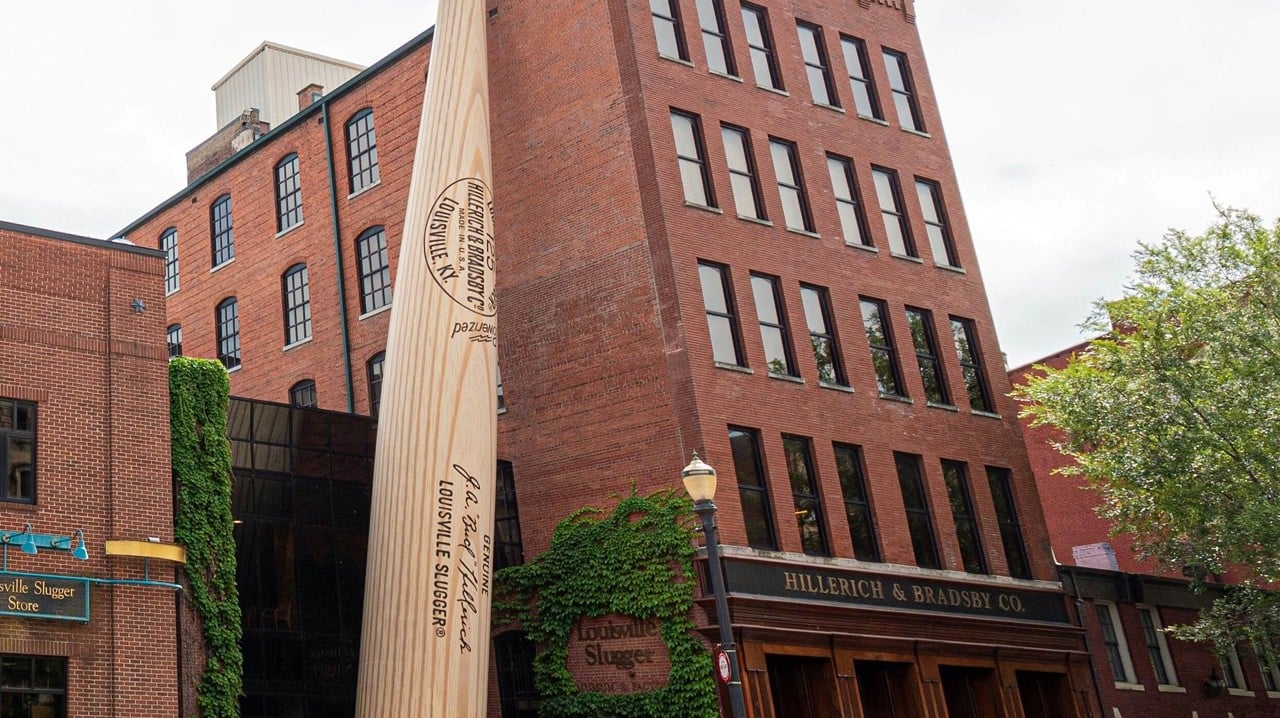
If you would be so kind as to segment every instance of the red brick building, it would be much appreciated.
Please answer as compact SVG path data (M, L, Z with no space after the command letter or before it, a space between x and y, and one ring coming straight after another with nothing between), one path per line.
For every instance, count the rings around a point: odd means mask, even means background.
M104 553L107 540L172 540L172 506L169 450L167 357L164 345L163 253L157 250L0 222L0 297L8 309L0 328L0 457L5 479L0 485L0 542L6 543L0 577L0 704L5 715L39 718L94 716L170 718L178 713L177 641L173 594L166 589L106 583L141 578L141 561ZM151 578L173 582L173 569L152 566Z
M499 532L515 561L545 549L557 521L616 492L673 488L694 449L720 472L719 508L731 607L751 716L1095 716L1084 642L1057 577L950 157L909 0L736 3L730 0L551 0L491 6L489 37L504 409L498 446L520 511ZM225 359L234 395L376 414L381 360L431 38L429 30L283 122L120 231L136 243L167 248L172 350ZM504 691L501 715L521 715L515 697ZM496 659L521 653L498 634Z
M1110 537L1110 525L1095 512L1102 503L1098 494L1083 488L1083 479L1052 474L1069 461L1052 447L1062 434L1051 427L1029 427L1023 421L1027 449L1045 509L1046 524L1066 589L1082 603L1081 614L1091 644L1096 684L1109 714L1118 718L1159 718L1178 715L1280 717L1280 668L1266 664L1250 646L1237 646L1234 654L1220 661L1207 645L1177 640L1161 631L1160 627L1195 622L1198 612L1221 594L1214 582L1206 593L1192 593L1183 573L1164 570L1153 561L1140 559L1125 536ZM1021 384L1037 364L1063 369L1073 355L1087 349L1086 342L1009 372L1012 384ZM1231 581L1229 576L1209 577L1211 581Z

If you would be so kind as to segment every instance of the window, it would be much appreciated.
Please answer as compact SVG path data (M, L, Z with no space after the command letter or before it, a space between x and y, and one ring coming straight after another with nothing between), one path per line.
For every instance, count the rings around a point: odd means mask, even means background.
M927 497L922 475L919 456L895 452L894 457L916 563L918 567L934 569L940 568L939 556Z
M500 414L506 410L504 387L501 370L499 365L495 362L496 382L496 398L497 410Z
M282 277L282 292L284 316L285 344L289 346L311 338L311 311L310 306L308 273L306 265L299 263L289 268Z
M58 718L64 718L67 714L66 689L66 659L57 657L2 655L0 659L0 703L4 708L6 715Z
M950 400L939 357L934 333L932 313L926 310L907 307L906 314L909 329L911 333L920 374L927 401L939 405L950 405Z
M362 233L357 240L357 257L360 274L362 314L366 314L391 304L392 294L386 238L384 227L378 226L369 229Z
M368 360L366 366L370 411L370 416L377 419L380 405L380 398L384 368L385 352L379 352Z
M837 470L856 559L877 562L881 560L876 539L876 535L864 473L861 451L859 447L837 443L833 444Z
M813 232L814 228L806 193L803 184L803 179L796 147L794 143L784 140L770 138L770 146L776 178L782 202L784 219L787 229L798 231Z
M916 188L927 233L935 263L944 266L959 267L944 208L940 186L933 181L916 178Z
M700 206L711 207L715 206L711 180L706 162L700 120L695 116L672 110L671 119L680 173L686 202Z
M299 163L297 153L286 156L275 166L277 214L277 229L279 233L299 224L303 221L299 172Z
M979 533L978 525L972 501L966 465L959 461L942 460L942 468L956 531L957 539L965 572L977 574L984 574L988 573Z
M175 227L170 227L164 231L160 239L160 248L165 254L165 290L166 296L179 290L180 286L177 238L177 231Z
M971 410L990 413L993 409L985 375L981 366L981 357L976 335L976 328L972 320L954 317L950 319L954 342L969 398Z
M1116 607L1113 603L1095 600L1095 607L1112 676L1115 682L1132 684L1136 682L1126 641Z
M891 253L898 255L915 257L916 253L903 207L897 174L892 170L877 167L873 167L873 177L883 221Z
M1010 576L1017 578L1030 579L1031 575L1011 485L1011 475L1008 469L993 467L986 467L987 476Z
M710 263L700 262L698 266L712 349L713 359L716 363L737 366L745 366L739 338L739 331L733 299L730 287L727 267Z
M777 545L773 529L769 497L766 485L758 434L755 430L730 426L729 431L730 446L732 451L744 524L749 546L756 549L777 550Z
M1264 690L1270 694L1280 691L1280 668L1277 664L1277 652L1273 644L1268 652L1265 646L1255 642L1253 646L1258 662L1264 685Z
M371 108L365 108L354 115L346 124L346 137L348 149L350 194L354 194L378 183L380 179L373 112Z
M743 3L742 9L745 31L756 82L760 87L782 91L783 87L774 49L766 9Z
M871 242L866 227L866 223L854 176L852 162L847 158L828 154L827 159L828 168L841 225L844 242L849 245L871 247Z
M499 461L497 465L497 481L495 491L496 496L494 526L494 536L495 548L493 569L498 570L511 566L520 565L524 563L521 537L514 481L513 465L506 461Z
M1138 605L1137 610L1139 619L1142 629L1144 642L1156 676L1158 685L1177 685L1177 678L1172 659L1157 611L1154 607Z
M866 336L868 341L872 362L876 375L879 393L888 396L905 396L895 350L893 346L892 332L888 320L885 305L882 301L868 298L861 298L860 302Z
M237 301L235 297L230 297L217 304L215 322L217 338L217 357L227 369L235 369L241 365L240 343Z
M744 129L727 125L722 125L722 136L736 211L739 216L762 220L766 219L764 207L762 203L748 131Z
M828 292L825 288L801 284L802 301L820 383L835 386L847 386L847 384L833 323Z
M212 266L216 268L234 259L234 241L233 236L231 196L227 194L220 197L211 205L210 216L212 244Z
M2 489L4 501L35 503L36 459L36 404L6 399L0 399L0 450L6 479Z
M877 98L864 43L861 39L845 36L841 36L841 43L856 110L860 116L883 119Z
M820 27L802 22L798 22L798 34L812 99L815 104L838 107L839 103L831 76L828 58Z
M1224 680L1229 691L1235 691L1248 692L1248 686L1243 671L1237 647L1233 645L1225 656L1220 656L1220 663L1223 669Z
M856 660L854 667L861 707L863 716L879 718L909 718L926 714L923 706L919 705L919 680L915 674L915 667L910 663L896 663Z
M688 60L677 4L674 0L650 0L650 4L659 55L682 60Z
M316 386L314 380L304 380L298 382L290 388L290 405L301 408L316 408L318 405L318 400Z
M783 444L803 550L806 555L825 556L829 554L816 478L814 472L810 439L803 437L783 435Z
M539 714L540 699L535 682L533 666L537 647L520 631L507 631L493 637L494 661L497 669L498 687L500 699L501 718L536 718Z
M168 353L170 359L182 355L182 328L180 324L172 324L167 329L167 333Z
M789 330L782 307L780 280L772 276L752 274L751 279L756 308L768 370L772 374L787 376L796 376Z
M913 131L925 132L916 101L907 57L901 53L885 49L883 55L886 69L900 126Z
M730 44L726 29L727 25L724 18L722 0L695 0L700 24L703 43L709 69L725 75L736 76L736 69Z

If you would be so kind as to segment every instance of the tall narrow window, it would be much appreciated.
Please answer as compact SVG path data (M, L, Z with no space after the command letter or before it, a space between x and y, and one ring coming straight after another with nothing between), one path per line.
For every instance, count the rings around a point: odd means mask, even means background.
M830 71L830 65L821 30L818 26L798 21L798 36L810 88L812 101L816 104L834 107L838 107L839 103Z
M1136 681L1128 648L1116 607L1112 602L1095 601L1095 607L1113 680L1118 683L1134 684Z
M700 262L698 266L702 291L712 347L713 361L727 365L746 366L742 353L737 318L729 283L728 268L722 265Z
M1248 691L1248 685L1244 674L1237 647L1232 645L1225 657L1221 658L1220 663L1223 669L1224 680L1228 689L1233 690Z
M380 398L384 368L385 352L379 352L369 359L366 366L370 412L370 416L376 419L379 413L380 403Z
M715 207L710 175L706 163L700 118L673 109L670 114L681 178L686 202L700 206Z
M895 349L893 345L892 332L889 324L884 302L875 299L861 298L860 303L863 320L879 391L882 395L893 396L905 396Z
M8 481L0 481L0 500L25 503L33 503L36 499L36 404L0 398L0 468Z
M845 36L841 37L842 48L857 113L861 116L883 119L869 66L865 45L861 39Z
M903 207L897 173L892 170L877 167L873 167L873 177L884 226L888 240L891 253L899 255L915 257L916 253Z
M219 197L211 206L210 215L212 258L212 266L216 268L234 259L234 240L233 233L231 196L227 194Z
M803 437L783 435L783 443L803 551L807 555L827 556L829 553L816 477L814 472L810 439Z
M183 350L182 345L182 329L181 324L174 324L167 327L167 335L168 353L170 359L182 355Z
M1157 610L1152 606L1137 606L1139 620L1143 634L1143 639L1159 685L1177 685L1177 678L1172 659Z
M497 411L500 413L506 411L504 385L500 366L495 361L496 385L496 397Z
M722 0L695 0L700 24L703 43L709 69L725 75L736 76L736 68L727 32Z
M661 56L679 59L688 61L688 57L678 10L678 3L673 0L650 0L650 4L655 32L658 51Z
M384 227L379 226L368 229L357 238L357 257L360 274L361 298L362 313L367 314L390 304L392 298L387 246Z
M943 266L958 267L954 246L943 203L940 185L933 181L916 178L916 188L925 225L935 263Z
M1277 661L1277 651L1273 646L1269 651L1262 645L1255 642L1253 646L1263 680L1264 688L1269 694L1280 691L1280 668ZM1176 677L1173 678L1176 684Z
M217 305L215 318L217 349L217 358L228 369L235 369L241 365L241 357L237 301L235 297L230 297L225 299Z
M895 452L895 463L903 499L910 536L917 567L936 569L940 568L939 556L927 497L922 475L919 456Z
M972 499L966 465L959 461L942 460L942 468L964 568L967 573L984 574L988 573Z
M983 412L991 412L993 408L986 378L982 368L982 361L976 334L976 326L972 320L954 317L950 318L954 343L969 397L971 410Z
M756 83L761 87L781 91L783 87L775 53L767 12L764 8L749 5L744 3L741 8L744 22L744 26Z
M1011 475L1008 469L993 467L986 467L988 481L1010 575L1016 578L1031 579L1031 575L1011 485Z
M180 288L178 251L177 241L178 237L176 227L170 227L164 231L160 239L160 248L165 254L165 290L166 296L175 292Z
M730 426L728 430L744 523L749 547L776 551L777 545L774 533L768 490L766 484L758 434L755 430Z
M302 222L303 218L300 183L298 154L294 153L284 157L275 169L277 212L277 232L282 232Z
M495 549L493 568L497 570L511 566L522 565L524 561L512 463L505 461L499 461L497 467L497 480L495 490L494 537Z
M834 450L836 465L855 556L859 560L877 562L881 560L877 542L876 533L864 474L861 450L856 446L834 443Z
M924 127L916 100L907 57L901 53L885 49L883 55L886 69L900 126L913 131L924 132Z
M833 322L828 291L824 288L801 284L801 296L820 384L826 384L834 386L848 386L844 370Z
M289 268L282 277L282 292L284 316L285 344L289 346L311 338L311 310L310 306L308 273L306 265L299 263Z
M765 214L760 192L749 135L746 129L722 124L722 136L734 200L736 212L741 217L764 220Z
M318 405L318 397L315 382L312 380L302 380L293 385L290 390L290 404L295 407L304 408L316 408Z
M493 642L494 663L496 667L500 702L501 718L535 718L539 715L540 697L535 682L533 665L536 654L536 645L521 631L506 631L494 637Z
M767 366L770 373L785 376L796 376L790 337L782 302L780 280L772 276L752 274L751 278L756 310L758 317Z
M346 124L346 137L348 149L350 194L354 194L378 183L380 179L376 138L373 112L371 108L365 108L354 115Z
M852 161L847 158L829 154L826 159L842 230L844 241L847 245L864 246L871 246L870 236L866 228L866 222L854 175Z
M906 314L909 329L911 333L919 370L927 401L939 405L950 405L950 399L943 373L934 333L932 314L926 310L907 307Z
M784 219L787 228L798 231L813 232L814 227L806 194L796 145L789 141L771 138L770 146L775 174L782 202Z

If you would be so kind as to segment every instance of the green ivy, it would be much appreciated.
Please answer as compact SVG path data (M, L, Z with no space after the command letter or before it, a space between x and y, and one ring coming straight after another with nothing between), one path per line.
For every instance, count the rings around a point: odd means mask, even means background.
M241 617L236 580L236 559L231 508L231 463L227 427L229 380L225 368L216 361L179 357L170 361L170 396L173 472L177 495L174 529L176 541L186 548L189 596L202 623L206 663L197 693L202 718L238 718L242 688Z
M588 507L572 514L556 526L549 549L529 563L497 571L495 578L500 600L495 603L495 621L520 621L528 638L541 646L534 664L535 683L541 696L540 713L553 718L684 716L699 718L719 715L710 658L689 617L694 597L692 512L689 498L666 491L642 498L633 492L610 513ZM667 686L652 691L628 694L579 692L567 667L568 643L573 626L581 619L615 615L659 621L671 663Z

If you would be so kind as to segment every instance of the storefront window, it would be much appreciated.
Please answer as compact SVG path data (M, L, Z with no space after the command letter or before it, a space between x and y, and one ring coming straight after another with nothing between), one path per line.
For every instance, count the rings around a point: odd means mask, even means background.
M66 663L64 658L0 655L0 718L66 718Z

